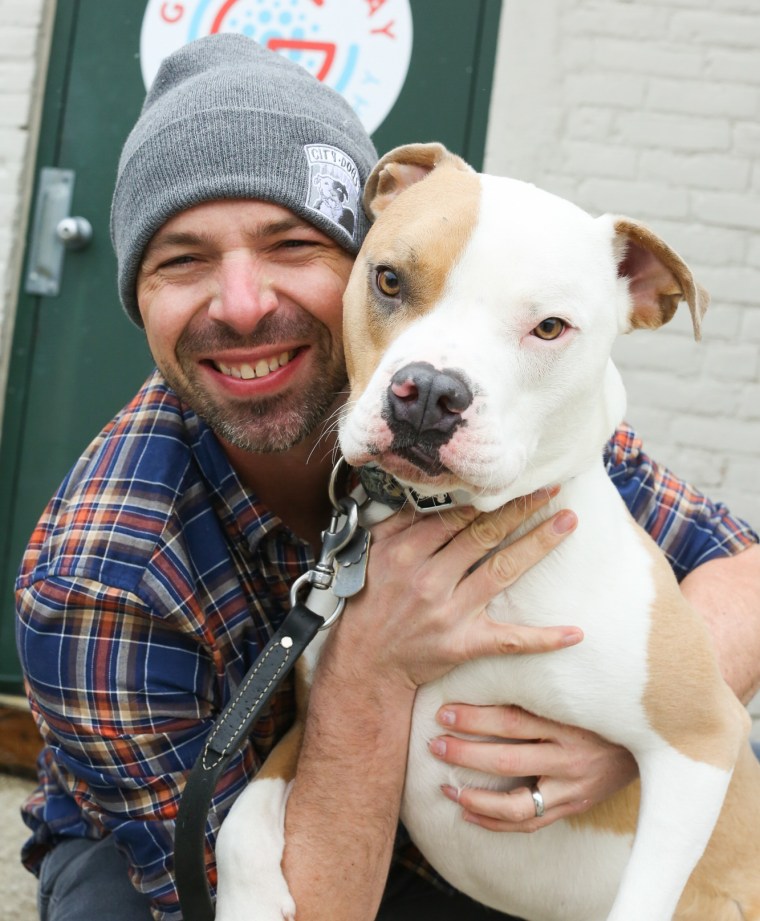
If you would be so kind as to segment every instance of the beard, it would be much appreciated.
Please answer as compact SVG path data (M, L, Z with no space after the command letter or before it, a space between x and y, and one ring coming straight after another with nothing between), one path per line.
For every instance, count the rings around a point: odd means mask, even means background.
M297 317L283 318L269 313L258 325L251 335L241 336L226 326L216 323L195 328L191 322L178 340L176 350L178 366L160 369L175 393L201 417L219 437L241 450L259 453L275 453L287 451L302 441L326 421L330 409L347 382L342 343L333 337L327 326L303 310ZM234 348L247 349L297 340L309 342L314 358L314 373L310 386L301 392L289 392L253 400L221 400L206 390L197 372L197 356Z

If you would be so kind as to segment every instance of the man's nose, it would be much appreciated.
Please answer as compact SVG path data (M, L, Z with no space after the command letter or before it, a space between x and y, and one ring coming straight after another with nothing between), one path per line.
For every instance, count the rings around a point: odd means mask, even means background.
M209 317L223 323L241 333L251 332L265 316L277 309L278 303L276 288L271 270L265 263L253 256L247 255L222 260L216 278L215 288L208 311Z

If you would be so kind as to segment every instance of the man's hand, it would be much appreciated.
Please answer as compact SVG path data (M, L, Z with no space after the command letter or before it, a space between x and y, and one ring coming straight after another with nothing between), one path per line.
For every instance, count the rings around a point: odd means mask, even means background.
M581 642L583 632L572 626L535 627L495 622L487 613L488 603L564 540L578 523L572 511L559 511L504 549L498 549L504 540L558 491L545 491L517 500L492 513L480 513L469 507L421 518L404 511L374 527L366 589L352 600L334 628L322 654L320 669L337 667L356 673L363 685L379 680L412 691L422 684L435 680L460 663L483 656L547 652Z
M459 734L481 737L480 741L443 734L431 741L430 752L447 763L477 770L497 777L518 778L535 777L545 805L544 815L538 819L530 790L524 785L508 793L474 788L458 790L447 786L442 792L462 806L464 819L494 831L533 832L560 819L589 809L630 783L638 774L636 763L628 751L606 741L592 732L539 717L513 706L474 706L458 704L444 706L437 715L440 725ZM484 742L482 736L519 742Z

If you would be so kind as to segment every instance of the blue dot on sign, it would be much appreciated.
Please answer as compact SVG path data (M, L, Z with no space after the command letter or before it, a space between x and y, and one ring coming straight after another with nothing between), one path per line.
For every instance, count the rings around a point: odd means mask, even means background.
M265 10L260 13L259 19L262 24L267 24L271 20L272 16L271 11Z
M284 12L280 14L279 19L280 23L284 26L289 24L292 20L292 16L289 12Z
M242 32L243 34L250 38L254 38L256 33L256 28L252 25L247 24L243 27Z

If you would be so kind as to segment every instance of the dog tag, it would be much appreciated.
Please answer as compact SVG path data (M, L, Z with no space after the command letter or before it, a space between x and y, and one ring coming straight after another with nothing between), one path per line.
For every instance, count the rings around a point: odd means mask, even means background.
M370 538L370 533L366 528L358 527L350 542L336 555L336 574L332 587L332 591L338 598L349 598L356 594L364 587L368 562L368 553Z

